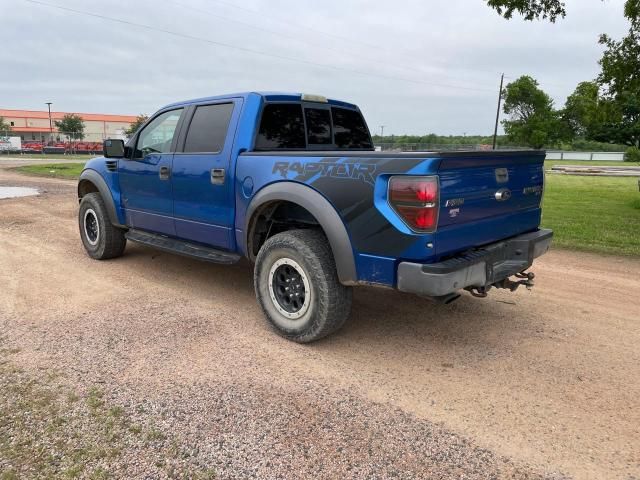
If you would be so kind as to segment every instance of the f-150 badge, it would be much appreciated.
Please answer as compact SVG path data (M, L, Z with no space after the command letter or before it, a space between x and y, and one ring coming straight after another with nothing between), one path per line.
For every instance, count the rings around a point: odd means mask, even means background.
M465 198L455 198L453 199L448 199L445 204L446 207L458 207L463 205L465 200L463 199Z

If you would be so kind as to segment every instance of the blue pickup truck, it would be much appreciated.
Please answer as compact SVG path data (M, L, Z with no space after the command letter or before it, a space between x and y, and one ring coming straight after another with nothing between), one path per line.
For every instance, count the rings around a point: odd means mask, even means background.
M340 329L350 314L353 286L368 285L392 288L449 303L458 298L462 290L483 298L492 287L514 290L521 285L532 287L533 274L526 270L551 247L552 231L539 228L544 187L543 151L489 151L404 153L375 151L368 128L358 106L314 95L252 92L204 98L171 104L156 112L127 143L113 139L104 142L104 157L89 160L78 182L80 236L88 255L99 260L122 256L127 240L212 262L232 264L245 257L254 264L254 291L268 321L280 335L297 342L311 342Z

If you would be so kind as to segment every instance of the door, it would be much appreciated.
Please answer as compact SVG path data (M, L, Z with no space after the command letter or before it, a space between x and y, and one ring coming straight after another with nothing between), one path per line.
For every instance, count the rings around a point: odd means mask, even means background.
M175 229L173 217L173 204L171 178L172 160L177 140L178 128L185 109L177 109L160 113L143 128L137 137L131 158L119 162L119 173L122 202L125 211L127 225L134 228L175 236Z
M176 235L180 238L195 241L220 248L229 249L233 244L233 226L234 222L233 173L229 171L231 154L235 129L229 126L236 126L241 102L240 98L219 103L193 106L185 126L186 133L180 136L182 145L173 157L173 194Z

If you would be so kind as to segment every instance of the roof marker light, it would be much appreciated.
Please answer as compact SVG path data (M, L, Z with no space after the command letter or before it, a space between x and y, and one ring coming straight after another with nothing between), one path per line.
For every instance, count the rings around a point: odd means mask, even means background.
M304 101L311 102L324 103L328 103L328 101L326 97L318 95L308 94L302 94L301 96L301 100Z

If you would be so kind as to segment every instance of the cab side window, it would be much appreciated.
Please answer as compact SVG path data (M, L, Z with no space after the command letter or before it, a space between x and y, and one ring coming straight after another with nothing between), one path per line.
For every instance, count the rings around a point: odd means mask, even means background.
M147 155L152 154L168 153L171 152L171 147L178 123L184 109L178 109L162 113L151 121L141 132L137 141L134 158L143 158Z
M222 104L218 104L198 106L195 111L189 127L185 142L184 149L184 153L215 153L219 152L223 149L231 116L233 111L234 103L226 103Z

